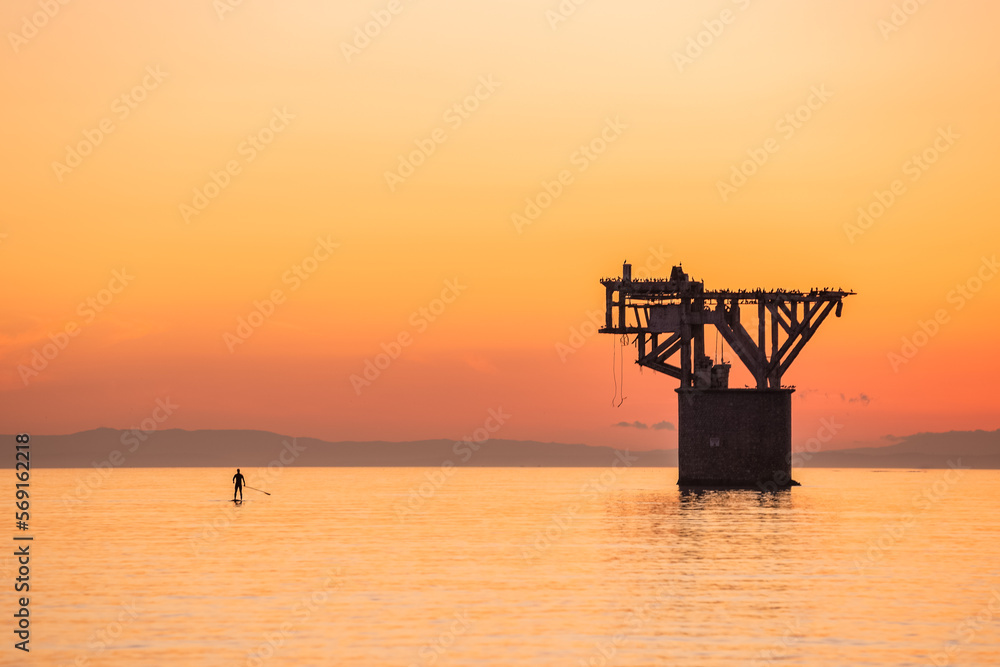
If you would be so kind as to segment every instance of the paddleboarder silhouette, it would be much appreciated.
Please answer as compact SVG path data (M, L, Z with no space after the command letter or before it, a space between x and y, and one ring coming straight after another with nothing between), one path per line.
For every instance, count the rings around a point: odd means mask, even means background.
M244 476L240 473L240 469L237 469L236 473L233 478L235 484L234 495L234 502L236 499L236 495L238 491L240 499L242 501L243 497L242 490L245 480Z

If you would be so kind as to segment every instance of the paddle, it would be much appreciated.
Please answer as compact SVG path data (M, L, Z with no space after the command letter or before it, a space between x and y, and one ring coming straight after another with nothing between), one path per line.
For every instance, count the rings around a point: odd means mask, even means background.
M253 487L245 486L245 488L251 489L263 493L267 495L271 495L270 493Z

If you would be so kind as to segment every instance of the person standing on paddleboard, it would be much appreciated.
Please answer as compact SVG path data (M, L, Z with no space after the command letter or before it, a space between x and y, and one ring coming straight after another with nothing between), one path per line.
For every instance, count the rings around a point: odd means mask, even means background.
M242 488L244 484L245 480L244 476L240 473L240 469L237 469L237 471L233 478L235 484L234 495L234 502L236 499L236 495L238 491L240 499L242 502Z

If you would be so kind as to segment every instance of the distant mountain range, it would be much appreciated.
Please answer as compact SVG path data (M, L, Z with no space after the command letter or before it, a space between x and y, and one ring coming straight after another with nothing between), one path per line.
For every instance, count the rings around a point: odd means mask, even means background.
M31 440L31 463L36 467L90 467L95 465L119 467L262 467L278 461L281 465L393 467L397 466L566 467L607 467L617 460L632 467L676 467L677 450L628 451L607 447L534 441L488 440L480 444L441 439L406 442L330 442L312 438L296 438L258 430L192 430L170 429L148 433L101 428L68 435L32 435ZM1000 469L1000 430L915 434L890 445L796 454L794 467L947 468L951 461L970 468ZM13 443L14 436L1 436Z
M521 466L607 467L624 455L631 466L676 466L676 450L630 451L560 443L490 439L480 443L439 439L404 442L330 442L307 437L296 438L258 430L192 430L170 429L148 433L101 428L68 435L31 435L32 463L38 467L89 467L106 461L115 467L214 467L260 467L276 461L284 465L380 467L461 465L490 467Z
M973 431L951 431L943 433L920 433L903 438L894 444L886 446L866 447L815 452L807 461L804 455L797 455L792 464L802 467L855 468L948 468L950 461L972 469L1000 469L1000 430L989 431L977 430Z

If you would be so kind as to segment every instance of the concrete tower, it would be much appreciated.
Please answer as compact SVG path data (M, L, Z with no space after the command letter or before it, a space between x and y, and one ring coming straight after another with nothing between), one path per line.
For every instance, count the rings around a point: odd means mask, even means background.
M828 289L813 289L808 292L777 290L734 290L705 291L703 282L691 280L680 266L673 267L669 279L632 280L630 264L625 263L621 278L601 280L606 290L606 318L601 333L635 336L638 352L637 363L678 379L678 433L679 485L693 487L776 489L796 485L791 476L791 395L795 388L781 386L781 377L831 311L840 317L843 298L854 292ZM755 379L756 387L739 389L728 387L730 363L717 363L705 353L705 326L713 326ZM752 337L741 321L741 308L757 306L757 337Z

